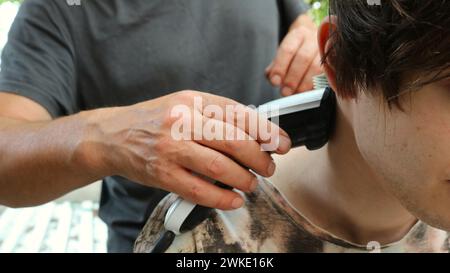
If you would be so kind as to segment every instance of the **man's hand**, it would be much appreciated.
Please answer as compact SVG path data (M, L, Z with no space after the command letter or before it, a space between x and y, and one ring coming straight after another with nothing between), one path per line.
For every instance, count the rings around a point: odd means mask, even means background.
M282 96L287 96L309 90L313 88L312 77L321 73L321 68L319 51L317 43L317 28L311 18L307 15L301 15L291 27L290 30L282 42L274 60L266 70L266 75L273 86L281 87Z
M248 125L252 117L257 118L257 112L246 107L241 108L245 113L243 122L234 119L230 121L211 116L204 112L206 105L216 105L225 112L226 107L240 105L236 102L219 96L192 91L183 91L157 99L127 107L108 109L102 109L85 113L89 129L78 151L84 161L91 162L91 167L100 170L109 175L120 175L144 185L159 188L176 193L188 200L209 207L224 209L232 209L240 207L243 203L241 196L235 192L219 188L194 173L208 177L246 192L253 191L257 185L257 180L254 174L243 166L250 168L257 174L267 177L274 175L275 166L271 157L268 153L261 150L261 144L269 142L269 138L264 141L259 135L251 135ZM226 128L240 132L248 140L205 140L203 129L192 126L188 130L192 140L176 140L173 135L172 126L181 119L172 115L172 109L183 104L200 125L215 123L218 128ZM280 129L280 133L274 136L279 139L276 152L282 154L287 153L291 145L288 135ZM203 100L203 110L194 104L195 97ZM265 119L260 120L273 129L279 128Z
M0 204L14 207L33 206L50 201L66 193L108 176L119 175L147 186L159 188L176 193L190 201L206 206L222 209L233 209L241 206L244 202L238 193L220 188L203 179L201 175L208 177L246 192L253 191L257 185L255 175L246 168L266 177L274 175L275 166L270 155L260 147L269 142L278 154L288 153L291 143L286 133L253 110L226 98L193 91L183 91L131 106L91 110L53 120L45 109L30 99L0 92ZM191 113L199 127L186 125L187 139L178 140L172 129L181 119L171 111L180 105L187 113ZM218 132L223 128L224 140L204 136L206 125L214 125ZM208 110L213 105L225 114L230 106L239 114L232 119L221 117ZM268 134L262 135L252 129L250 122L260 120L257 125L267 128ZM242 141L224 134L237 131ZM196 105L193 98L202 99L203 105Z

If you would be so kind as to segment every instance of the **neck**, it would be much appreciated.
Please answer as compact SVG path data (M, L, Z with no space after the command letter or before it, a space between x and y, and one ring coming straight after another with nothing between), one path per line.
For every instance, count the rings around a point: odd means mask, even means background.
M296 180L288 183L288 198L294 206L306 216L311 222L337 236L351 242L364 245L371 241L376 241L382 244L392 243L402 238L417 221L396 199L383 189L384 182L370 167L366 162L359 151L350 124L344 117L343 113L338 110L337 121L335 133L327 146L316 152L308 153L304 156L305 161Z

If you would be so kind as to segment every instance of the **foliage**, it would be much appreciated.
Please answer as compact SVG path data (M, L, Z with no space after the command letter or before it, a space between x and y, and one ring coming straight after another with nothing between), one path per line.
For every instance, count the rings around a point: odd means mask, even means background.
M305 0L306 3L310 4L312 8L311 7L310 13L317 25L318 24L319 25L322 21L328 14L329 10L329 1L327 0Z

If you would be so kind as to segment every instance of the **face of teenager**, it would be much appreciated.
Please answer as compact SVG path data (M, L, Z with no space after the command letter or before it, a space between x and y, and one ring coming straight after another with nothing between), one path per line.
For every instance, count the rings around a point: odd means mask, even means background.
M443 82L437 82L426 86L415 92L404 95L400 98L400 102L403 107L403 111L394 106L390 110L383 96L376 96L361 94L358 99L351 102L352 106L350 117L358 149L367 163L381 178L383 188L397 198L412 214L431 225L450 231L450 87Z
M398 99L404 110L401 110L394 105L390 109L386 100L382 95L381 91L373 90L366 93L360 92L357 99L339 99L339 104L349 121L354 132L357 147L367 164L381 179L382 187L400 201L403 206L419 219L433 226L450 231L450 79L426 85L414 92L407 92ZM330 45L326 43L330 25L323 24L319 32L319 43L322 55ZM335 74L331 65L325 63L324 68L332 86L336 89ZM411 81L421 75L406 75L405 82Z

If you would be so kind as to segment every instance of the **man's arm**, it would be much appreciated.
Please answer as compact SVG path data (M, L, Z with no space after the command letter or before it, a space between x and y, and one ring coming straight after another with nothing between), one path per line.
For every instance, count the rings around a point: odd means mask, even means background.
M213 185L192 172L214 179L246 192L254 190L258 184L254 174L242 167L239 163L266 177L271 176L275 170L275 166L270 156L262 150L260 145L267 142L278 143L277 153L284 154L290 149L290 141L288 135L281 130L269 139L263 139L258 135L251 134L247 125L250 121L259 119L255 110L240 105L243 112L237 115L246 119L238 122L214 119L203 115L203 109L197 109L194 99L202 99L206 104L221 107L223 112L230 106L238 106L237 102L221 97L194 91L182 91L164 97L125 107L106 108L83 112L63 118L52 120L46 110L37 104L22 97L0 93L0 203L13 207L30 206L47 202L77 188L84 186L105 176L119 175L147 186L160 188L177 194L192 202L205 206L222 209L234 209L243 205L243 199L238 193L220 188ZM206 124L214 123L230 132L238 132L248 140L209 140L203 136L203 129L192 128L192 135L202 136L199 140L176 141L172 134L172 127L181 119L173 117L172 108L185 105L189 112ZM273 132L275 125L265 120L266 125L261 125Z
M203 109L194 105L194 97L203 99L204 103L222 107L223 113L228 113L226 106L234 106L238 104L228 99L194 91L179 92L132 106L98 109L79 113L80 107L75 50L69 25L60 11L68 5L57 6L55 1L36 0L26 1L22 4L8 35L8 42L3 51L0 78L0 89L18 94L31 100L3 93L0 98L0 203L15 207L34 205L49 201L65 193L106 176L118 175L151 187L156 187L179 194L188 200L205 206L223 209L239 208L243 201L239 194L215 186L193 173L204 175L244 191L249 191L256 187L255 175L239 164L247 166L262 176L272 176L275 167L269 155L261 150L261 140L256 136L248 137L248 130L238 136L245 136L250 141L208 141L204 139L197 141L177 141L171 137L171 127L178 120L171 115L172 107L184 105L188 113L196 113L200 123L212 121L212 117L203 115ZM228 132L244 131L233 124L227 124L223 119L212 122L219 128L232 128ZM289 150L289 138L285 133L278 152L285 153ZM203 134L202 130L196 131L191 127L193 135ZM68 116L51 121L49 113L53 117ZM249 124L248 120L243 120L245 124Z
M100 178L99 173L94 174L88 171L87 163L77 158L76 148L82 133L83 121L80 117L70 117L52 121L50 114L40 105L24 97L0 92L0 203L12 207L30 206L40 204L56 198L70 191L83 186Z

